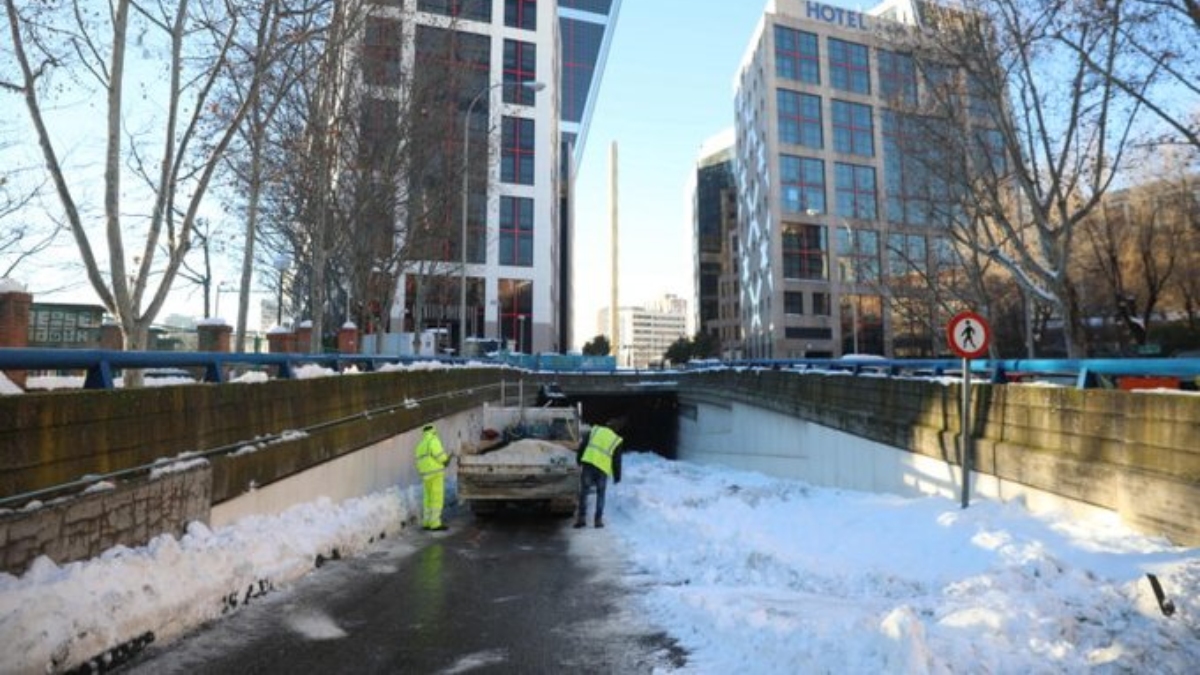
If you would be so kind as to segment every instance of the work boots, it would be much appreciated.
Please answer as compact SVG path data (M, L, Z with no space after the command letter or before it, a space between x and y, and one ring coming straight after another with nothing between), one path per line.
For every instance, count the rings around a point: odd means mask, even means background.
M595 516L594 525L595 528L603 528L604 524L602 516Z
M581 516L576 518L573 527L577 529L585 527L586 523L583 517Z

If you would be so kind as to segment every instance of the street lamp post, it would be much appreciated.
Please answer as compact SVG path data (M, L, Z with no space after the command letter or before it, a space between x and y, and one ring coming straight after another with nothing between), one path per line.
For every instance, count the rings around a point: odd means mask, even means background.
M463 124L463 149L461 166L462 178L461 199L462 203L461 224L461 255L459 319L460 323L458 355L465 353L467 324L466 315L467 245L468 220L469 154L470 125L471 115L475 106L494 89L507 85L521 86L536 92L545 88L545 83L538 81L527 81L516 83L503 81L485 86L473 97L467 108Z
M283 297L284 275L290 264L290 260L287 255L279 254L274 258L274 266L278 273L279 278L278 283L277 312L277 319L276 326L282 326L282 307Z
M858 267L859 262L858 255L858 242L852 230L847 223L843 222L842 226L847 234L851 252L851 273L854 284L858 283L859 272ZM855 354L859 354L859 326L858 295L856 291L854 297L850 298L851 302L852 316L852 347Z

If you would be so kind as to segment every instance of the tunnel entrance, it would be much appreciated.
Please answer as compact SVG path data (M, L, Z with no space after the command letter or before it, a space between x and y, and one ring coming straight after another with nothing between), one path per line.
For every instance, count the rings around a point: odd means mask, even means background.
M678 432L678 402L675 393L652 392L646 393L637 392L617 394L593 394L566 396L561 401L568 405L582 404L583 420L589 424L601 424L615 418L624 418L625 426L620 434L624 439L624 449L638 451L649 450L669 459L676 459Z

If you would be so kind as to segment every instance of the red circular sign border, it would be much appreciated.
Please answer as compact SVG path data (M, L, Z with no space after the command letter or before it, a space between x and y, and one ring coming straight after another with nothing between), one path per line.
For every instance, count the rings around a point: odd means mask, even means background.
M973 359L986 354L990 345L991 332L990 327L986 320L976 312L964 311L954 316L947 325L947 339L950 349L961 358ZM956 328L959 323L968 319L975 320L981 327L982 338L980 347L972 352L960 349L954 338Z

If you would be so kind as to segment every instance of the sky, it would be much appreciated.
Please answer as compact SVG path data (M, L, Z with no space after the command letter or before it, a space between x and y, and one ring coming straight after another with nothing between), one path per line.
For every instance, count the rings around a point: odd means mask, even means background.
M1020 673L1126 672L1191 673L1200 656L1200 549L1175 547L1163 539L1136 534L1111 517L1082 519L1051 513L1034 516L1019 506L978 498L964 511L954 499L867 494L634 452L625 457L622 482L609 487L605 530L562 528L574 552L585 557L601 545L624 561L620 574L634 612L666 631L688 655L679 673ZM412 521L420 511L419 490L394 488L338 503L321 498L273 516L249 516L217 530L194 522L182 537L163 535L138 548L116 547L91 560L59 565L43 556L23 576L0 574L0 673L42 673L51 661L73 664L151 631L162 644L222 615L226 597L266 578L272 593L288 593L314 566L316 556L337 547L342 555L361 556L386 543L371 540L386 529L392 547L400 520ZM353 629L312 615L293 627L305 639L352 639ZM1161 614L1145 575L1153 572L1178 610L1170 618ZM400 535L419 547L422 535L410 530Z
M599 333L597 313L610 304L611 264L610 210L610 147L617 143L619 236L619 305L640 305L669 293L693 300L692 242L688 185L704 142L733 125L733 80L765 5L765 0L735 0L697 3L693 0L625 0L621 6L576 181L576 249L574 335L577 348Z

